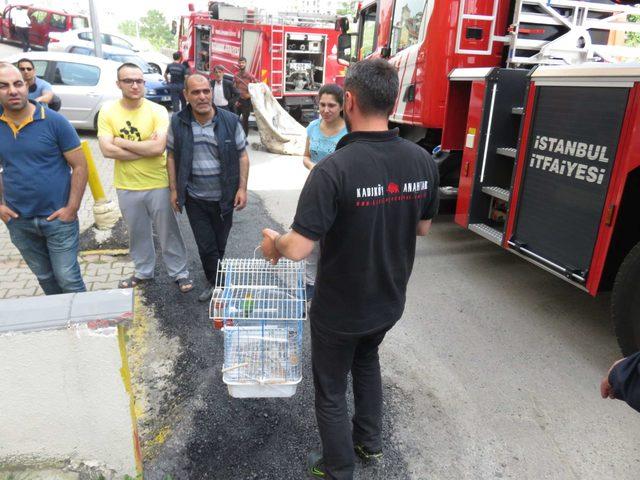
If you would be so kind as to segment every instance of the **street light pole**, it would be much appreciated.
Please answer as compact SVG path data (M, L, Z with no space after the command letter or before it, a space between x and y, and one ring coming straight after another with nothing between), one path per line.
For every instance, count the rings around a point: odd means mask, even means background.
M94 0L88 0L89 4L91 23L93 33L93 37L95 52L96 57L102 58L103 54L102 49L102 44L100 30L99 26L98 15L94 4Z

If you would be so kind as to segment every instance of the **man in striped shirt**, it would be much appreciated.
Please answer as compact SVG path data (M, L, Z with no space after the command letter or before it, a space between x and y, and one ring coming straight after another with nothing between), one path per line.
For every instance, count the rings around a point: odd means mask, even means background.
M198 249L201 261L208 284L199 297L200 302L210 300L215 281L218 261L223 258L229 233L232 225L233 211L243 209L247 202L247 183L249 168L249 158L246 150L247 140L238 118L234 113L212 106L212 90L209 81L202 75L196 74L188 77L185 84L185 96L188 106L172 117L167 139L167 162L172 206L177 213L185 207Z

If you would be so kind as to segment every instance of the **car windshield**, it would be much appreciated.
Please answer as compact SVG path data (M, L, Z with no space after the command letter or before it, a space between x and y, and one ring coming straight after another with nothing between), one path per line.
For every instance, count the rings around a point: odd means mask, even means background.
M105 58L118 62L123 63L133 63L139 66L144 74L150 73L154 73L154 71L149 64L145 62L142 58L136 56L123 54L105 54Z

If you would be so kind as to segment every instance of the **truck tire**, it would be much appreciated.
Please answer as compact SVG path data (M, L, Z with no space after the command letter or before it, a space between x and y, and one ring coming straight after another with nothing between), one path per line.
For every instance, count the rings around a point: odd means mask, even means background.
M613 288L611 302L611 313L616 336L623 355L627 356L639 350L640 344L640 242L631 249L625 258L617 273Z

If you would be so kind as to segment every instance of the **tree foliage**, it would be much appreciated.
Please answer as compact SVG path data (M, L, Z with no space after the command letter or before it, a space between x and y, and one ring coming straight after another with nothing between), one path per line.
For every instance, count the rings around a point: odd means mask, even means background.
M146 15L139 20L138 23L140 37L147 39L155 48L159 48L166 47L170 48L175 47L175 38L171 31L170 25L160 10L149 10ZM126 35L136 36L136 21L132 20L126 20L119 25L119 30Z
M355 15L356 11L357 2L353 1L342 1L336 12L339 15L348 16L353 17L351 16Z
M626 37L626 42L625 42L627 46L636 47L640 46L640 33L636 32L627 32ZM628 21L633 22L640 22L640 15L628 15Z
M127 20L119 24L118 28L120 32L126 35L134 37L137 36L136 26L136 22L133 20Z

